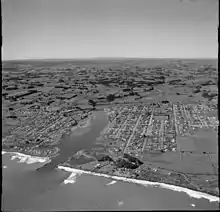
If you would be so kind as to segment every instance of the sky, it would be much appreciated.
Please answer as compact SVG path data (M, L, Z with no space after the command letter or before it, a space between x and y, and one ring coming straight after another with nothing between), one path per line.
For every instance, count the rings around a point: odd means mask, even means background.
M218 58L218 1L214 0L2 0L2 19L3 23L2 28L3 41L2 50L3 60L53 58L94 58L98 57L159 58Z

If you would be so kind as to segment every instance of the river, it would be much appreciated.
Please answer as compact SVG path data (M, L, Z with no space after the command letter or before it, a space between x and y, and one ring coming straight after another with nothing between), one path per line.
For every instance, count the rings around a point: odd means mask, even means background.
M107 121L106 117L103 112L98 113L96 117L92 122L92 125L80 130L68 140L64 139L61 145L60 155L52 159L49 165L43 166L46 162L42 163L32 160L30 165L30 158L22 159L16 158L14 153L6 153L2 156L3 180L2 210L18 211L32 211L81 210L138 210L142 209L146 210L161 209L218 209L218 202L211 202L206 199L193 198L183 192L174 191L159 187L145 186L138 184L120 181L100 176L94 176L90 174L80 174L67 172L56 168L59 163L65 161L68 157L81 149L89 149L93 147L95 139L106 125ZM36 171L36 169L42 167L41 171Z

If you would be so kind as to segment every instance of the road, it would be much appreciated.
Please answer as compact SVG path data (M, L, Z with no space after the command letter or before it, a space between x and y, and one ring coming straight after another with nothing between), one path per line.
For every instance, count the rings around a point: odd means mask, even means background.
M151 117L148 124L147 132L147 136L151 134L152 128L152 124L153 116L155 108L155 105L152 110ZM147 140L147 139L146 137L143 145L142 151L143 153Z
M182 105L183 110L187 119L188 124L191 129L191 119L189 114L184 105Z
M173 111L175 124L176 135L178 135L178 130L176 116L176 111L173 103Z
M135 131L139 123L142 116L143 110L144 112L145 107L143 107L143 108L140 115L139 116L137 121L134 127L131 135L127 142L126 147L124 149L123 153L126 152L127 147L129 146L130 142L133 137Z
M119 133L120 133L121 129L124 127L131 116L131 112L132 113L134 109L133 107L131 111L128 112L130 112L129 115L124 122L125 123L121 123L121 124L118 128L116 132L116 135L114 135L114 138L117 138Z
M160 145L160 149L163 149L163 139L164 125L164 120L161 120L161 124L159 134Z

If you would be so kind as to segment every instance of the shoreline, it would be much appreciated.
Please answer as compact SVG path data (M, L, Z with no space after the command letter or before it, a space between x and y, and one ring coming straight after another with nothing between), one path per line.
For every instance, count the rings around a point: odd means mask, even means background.
M208 202L219 202L219 197L215 196L205 193L197 191L192 190L187 188L169 184L162 183L143 180L133 179L135 178L129 178L111 175L96 172L77 169L66 166L58 165L58 169L66 171L71 173L74 175L79 174L77 175L85 174L102 177L109 178L116 180L138 184L145 186L150 186L163 188L175 191L182 192L186 193L189 196L193 198L199 199L204 198L208 200L210 201ZM50 162L50 158L48 157L40 157L27 155L17 152L7 152L3 150L1 155L8 154L15 154L10 158L13 160L17 158L21 159L20 160L19 162L27 162L27 164L29 164L39 162L41 163Z
M77 125L72 127L71 129L71 133L75 132L76 129L79 129L88 127L92 124L92 120L93 120L95 115L93 114L92 114L85 120L81 120Z
M55 147L57 149L56 153L52 153L52 154L48 156L34 155L29 155L25 150L18 152L7 150L2 150L2 154L9 153L9 154L12 153L17 154L17 156L18 158L22 156L25 157L33 157L37 160L42 160L42 158L47 161L51 159L50 158L56 157L59 153L60 149L58 148L59 144L58 142L58 146ZM77 129L81 130L85 128L87 128L92 125L92 121L95 117L95 116L93 113L92 115L85 120L84 120L75 126L72 127L70 133L70 135L75 133Z
M46 163L46 162L48 163L52 160L48 157L45 157L33 156L25 154L18 152L9 152L2 150L2 155L7 154L12 155L11 160L18 159L16 158L21 159L21 162L27 162L27 164L35 163L37 162L42 163Z
M192 190L187 188L182 187L169 184L162 183L149 181L144 180L140 180L132 178L123 177L111 175L95 172L88 171L72 168L65 166L58 166L58 169L64 170L71 173L75 175L87 174L90 175L103 177L126 182L129 182L142 185L145 186L151 186L163 188L175 191L182 192L186 193L188 196L198 199L204 198L208 200L210 201L208 202L219 202L219 198L216 196L211 195L206 193L201 192Z
M106 131L109 127L110 123L111 124L108 119L108 114L106 109L104 108L103 110L105 114L106 119L108 123L107 124L103 129L103 130L100 131L100 135L97 137L100 138L104 135Z

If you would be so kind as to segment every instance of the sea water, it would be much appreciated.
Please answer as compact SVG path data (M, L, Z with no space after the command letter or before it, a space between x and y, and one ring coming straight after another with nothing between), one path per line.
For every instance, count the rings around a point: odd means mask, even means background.
M36 168L40 167L43 163L38 162L30 164L26 163L18 163L20 159L11 160L13 155L9 154L5 154L2 156L3 162L3 185L2 206L2 210L16 211L15 210L25 211L79 210L138 210L142 209L146 210L161 209L217 209L219 202L197 197L195 199L186 193L150 185L148 186L136 183L128 182L101 176L96 176L86 173L82 173L80 170L71 172L60 169L55 169L37 173Z
M180 193L181 189L168 186L159 186L154 183L140 181L133 179L129 179L117 177L112 177L107 175L91 173L59 166L60 163L65 161L70 156L82 149L91 149L94 145L95 138L99 136L100 131L107 125L107 119L105 113L101 111L96 114L96 118L92 121L92 125L88 126L83 132L72 137L61 142L60 151L60 155L51 159L47 158L31 157L26 155L14 153L9 153L3 152L2 158L3 160L3 180L2 185L3 189L2 202L2 210L18 211L30 211L81 210L138 210L142 209L146 210L159 209L218 209L219 200L217 201L215 197L207 197L195 192L190 195L190 191ZM41 167L45 167L38 171L35 170Z
M107 114L103 111L96 111L94 114L93 118L90 123L86 127L80 128L76 128L72 134L72 135L63 137L59 146L58 146L60 150L58 156L54 158L52 158L50 163L43 167L40 171L48 170L50 169L51 170L61 163L65 162L68 158L72 156L79 151L83 149L90 150L94 147L98 145L95 144L96 139L100 134L101 131L105 128L108 123Z

